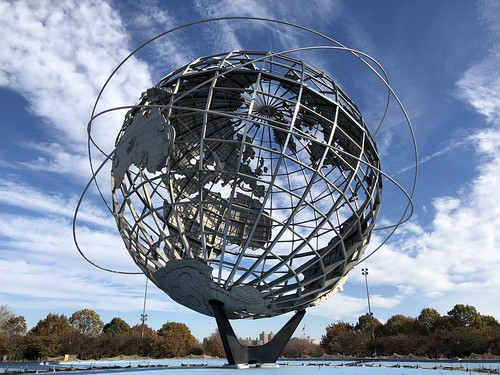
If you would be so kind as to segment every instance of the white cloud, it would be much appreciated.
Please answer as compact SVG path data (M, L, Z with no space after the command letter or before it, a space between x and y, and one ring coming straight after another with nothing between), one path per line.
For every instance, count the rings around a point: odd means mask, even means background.
M62 218L66 220L72 220L78 200L77 196L68 197L59 193L48 193L31 186L18 182L3 180L0 183L0 201L3 205L23 209L28 214L36 217L47 216L54 216ZM102 206L96 205L87 199L78 216L79 221L81 221L109 229L115 227L114 221L108 212L104 210ZM7 231L11 226L3 228ZM14 232L9 234L9 236L15 233L15 228Z
M77 158L86 158L86 127L97 93L110 73L128 53L127 37L117 13L105 2L88 0L59 2L45 1L21 1L0 3L0 12L9 16L0 18L0 27L3 31L0 47L0 84L19 92L28 100L33 113L47 120L45 124L53 133L54 143L51 148L48 170L67 172L79 165ZM150 85L150 78L145 64L133 59L117 74L104 96L101 108L135 103L142 90ZM108 151L114 140L107 136L105 140ZM115 132L121 125L121 118L116 116ZM39 167L44 160L32 163ZM73 173L78 174L82 171L77 168Z
M137 47L143 44L147 40L176 27L180 26L178 15L166 9L163 3L153 0L145 0L140 2L140 11L133 11L124 13L123 16L124 21L130 34L137 36ZM189 43L183 39L182 33L174 32L153 41L150 45L140 52L141 56L148 55L149 68L154 74L157 80L171 71L183 66L194 59Z
M470 67L456 83L458 91L457 95L470 105L479 113L483 115L490 124L500 125L500 72L498 68L500 60L500 29L499 25L500 3L494 0L485 0L478 4L480 14L483 25L489 32L489 39L482 41L482 44L489 46L487 56L480 61Z
M418 163L419 168L423 164L428 162L438 157L440 157L448 153L461 148L465 146L470 144L471 140L469 139L463 139L463 137L459 139L452 139L446 142L446 144L440 146L437 151L433 152L432 154L421 157ZM411 164L404 167L397 173L400 174L415 168L415 164Z
M63 311L68 308L89 307L100 310L116 311L118 305L122 311L135 311L139 309L143 295L144 276L140 275L125 275L104 272L83 261L75 248L71 234L71 220L58 217L37 217L0 214L0 222L10 224L0 226L2 253L0 261L0 284L8 287L1 290L2 299L10 295L17 296L8 303L14 311L18 308L33 309L35 301L43 301L45 311ZM119 235L112 232L91 230L81 225L78 229L79 243L87 257L101 266L119 271L139 272L126 251ZM169 311L177 311L181 308L162 293L155 293L152 288L148 301L148 308L152 310Z
M500 74L498 68L498 62L499 58L498 54L496 59L489 59L471 67L457 83L459 94L465 101L486 118L488 122L500 124Z
M134 282L127 281L127 276L108 274L93 268L80 257L73 242L71 222L78 197L75 193L68 195L65 177L76 178L77 183L89 176L86 152L86 127L97 93L113 69L129 53L128 38L117 13L104 1L20 1L0 3L0 13L9 17L0 17L0 27L3 31L0 47L0 84L20 93L29 101L31 112L45 120L39 124L23 124L23 127L37 126L50 138L49 144L30 139L30 132L22 146L39 156L32 160L20 160L19 155L2 155L18 159L3 164L19 175L3 175L0 184L0 222L9 224L0 227L1 254L0 267L0 284L10 286L2 289L2 295L16 295L11 306L25 304L33 309L33 301L43 300L48 311L61 306L85 304L116 311L116 301L120 300L125 308L132 305L129 299L142 295ZM102 208L87 200L80 213L79 242L90 259L103 266L119 270L137 271L114 228L113 218ZM104 96L100 108L135 103L142 90L151 84L147 66L136 59L131 59L117 75ZM108 151L124 118L122 113L100 121L97 137ZM43 186L48 180L32 171L58 173L60 178L51 182L58 184L56 193Z
M228 0L221 1L207 0L196 0L196 6L205 15L210 17L225 16L246 16L287 20L290 22L297 22L302 19L308 21L315 20L317 25L332 22L331 16L327 18L325 14L339 14L333 11L340 8L340 1L322 0L306 5L300 0L293 0L273 3L263 0L259 0L250 2L243 0L238 0L234 1Z
M308 314L325 317L330 319L333 321L351 321L367 312L367 302L366 298L353 297L340 292L319 305L311 308L308 310ZM384 297L383 295L375 294L370 296L371 305L374 310L386 308L390 309L396 306L402 302L401 296Z
M241 0L234 1L228 0L221 1L205 0L197 0L195 4L197 9L204 18L229 17L233 16L244 17L264 18L295 23L302 26L309 26L317 30L319 26L330 25L334 19L325 17L325 13L334 14L337 18L341 15L342 9L340 2L323 0L312 3L305 6L303 2L298 0L283 2L270 2L261 0L252 2ZM236 20L211 23L207 26L207 31L217 47L224 50L247 49L258 49L276 52L293 48L314 45L326 45L331 44L322 38L315 37L305 31L275 23L255 20ZM314 61L314 65L319 68L327 64L323 54L309 51L307 55L309 61ZM248 45L249 41L253 41L253 45ZM316 42L309 42L312 38ZM247 39L244 45L243 38Z
M12 164L12 167L18 169L27 169L42 172L50 172L67 175L72 177L76 176L81 181L86 181L90 176L89 162L82 154L71 152L70 149L58 143L52 143L48 144L39 142L32 142L21 145L28 150L35 151L39 156L34 159L26 161L20 161L16 164Z
M494 194L490 193L500 188L500 179L495 171L500 167L500 159L498 157L482 167L481 172L471 185L453 197L439 197L433 201L435 216L430 228L426 231L415 222L402 227L391 244L387 245L369 260L370 267L377 270L376 284L398 286L403 294L421 294L431 298L442 296L446 293L479 289L487 285L491 287L500 287L495 272L500 266L500 253L497 248L500 240L497 228L500 227L500 207Z

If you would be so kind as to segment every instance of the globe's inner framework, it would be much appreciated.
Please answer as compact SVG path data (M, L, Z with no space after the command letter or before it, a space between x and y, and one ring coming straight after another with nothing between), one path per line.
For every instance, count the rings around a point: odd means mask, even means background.
M235 52L201 58L163 78L156 86L143 93L139 106L128 112L117 140L112 170L114 212L120 232L133 259L151 280L179 303L207 315L214 315L208 301L214 299L222 301L228 318L257 318L277 315L316 304L342 286L348 272L360 257L368 243L380 205L381 183L379 159L374 141L356 106L331 78L313 67L290 57L262 52Z

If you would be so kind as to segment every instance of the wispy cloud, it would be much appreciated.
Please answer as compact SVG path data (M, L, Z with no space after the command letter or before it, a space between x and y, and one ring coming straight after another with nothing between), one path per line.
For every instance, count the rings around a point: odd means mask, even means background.
M65 174L74 167L76 157L86 158L86 126L95 99L100 88L116 65L127 55L129 49L125 31L116 12L105 2L93 1L71 1L55 3L50 1L32 2L26 1L0 3L1 12L10 16L0 18L0 28L4 31L0 45L0 84L21 93L29 102L31 111L36 115L47 120L45 126L53 131L54 144L50 145L53 160L48 160L55 172L59 167ZM134 103L141 92L150 81L147 65L134 59L118 75L102 100L105 107ZM121 124L119 119L114 127L119 128ZM105 139L108 146L112 144L112 140ZM68 153L72 154L72 160L67 159ZM82 170L76 169L74 173L79 174ZM35 161L34 165L41 165Z
M48 144L30 139L30 132L21 147L38 156L30 160L23 160L17 155L2 153L2 168L9 168L9 174L3 174L0 184L1 225L0 232L2 255L0 262L0 285L11 285L1 292L20 296L16 303L23 303L22 296L32 301L50 297L54 303L64 304L95 300L92 294L104 296L118 293L117 284L126 290L131 286L114 274L106 280L116 280L116 286L103 282L104 278L80 257L73 243L71 223L78 196L68 191L67 186L75 183L64 179L76 179L81 184L88 174L88 163L86 153L86 125L97 93L111 71L128 52L127 35L117 14L107 3L98 1L70 1L66 2L36 1L0 2L0 13L9 17L0 17L0 27L3 31L0 47L0 84L22 94L30 104L30 112L43 119L43 132L50 135ZM118 260L115 250L123 247L120 237L112 230L114 224L108 213L90 201L86 203L79 215L80 223L79 239L89 258L110 268L136 271L125 249ZM111 85L103 100L103 105L110 106L134 103L142 90L150 84L147 66L136 59L116 76L116 84ZM52 186L56 191L50 191L49 177L37 175L34 171L51 173L59 176ZM115 140L104 131L100 132L101 139L109 149ZM103 121L103 126L114 127L113 135L123 122L118 116L115 123ZM111 302L102 308L115 309L115 305ZM27 129L35 124L25 124Z
M74 196L69 197L65 194L54 192L47 192L21 182L4 180L0 180L0 203L4 205L21 209L27 214L37 217L47 215L55 215L70 220L73 218L75 208L77 203L78 197ZM80 212L79 219L88 223L109 228L114 227L114 221L110 219L109 214L100 207L88 202Z
M485 58L470 67L457 82L457 95L474 108L479 113L483 115L490 124L500 125L500 73L498 68L500 61L500 28L499 24L500 18L500 4L494 0L486 0L479 3L479 8L480 14L483 24L490 32L490 38L482 43L489 45L488 54Z
M366 313L367 306L367 302L365 298L353 297L343 293L340 293L325 301L321 304L310 309L308 313L313 315L325 317L331 319L332 322L341 321L346 321L353 322L355 317L357 317ZM387 297L377 294L373 294L371 297L371 302L373 307L379 309L385 308L390 309L396 306L402 302L402 297L400 296Z
M0 222L9 224L0 226L0 234L2 254L0 261L0 284L10 286L2 289L2 296L12 295L17 297L8 303L14 311L18 308L35 309L38 301L44 301L45 310L56 312L64 311L70 306L75 309L89 307L101 310L115 311L118 305L123 312L139 310L143 293L144 277L139 275L123 275L104 272L93 267L82 259L75 248L71 234L71 220L64 217L68 213L62 212L63 216L57 216L54 209L43 217L27 215L0 214ZM88 258L100 266L126 272L138 272L136 267L127 253L119 236L107 227L97 230L80 225L78 232L79 242ZM148 305L151 310L170 311L181 309L162 294L151 290ZM54 202L47 201L47 206Z
M132 48L137 48L151 38L179 26L183 24L178 14L165 7L163 3L156 0L145 0L138 3L134 3L122 10L122 19L134 44L130 44ZM158 39L151 44L138 54L141 56L146 56L149 64L149 68L155 81L172 71L190 62L195 58L194 53L189 42L183 39L183 34L178 32L174 32Z
M271 3L261 0L249 2L242 0L233 1L227 0L222 1L198 0L195 3L197 9L203 18L238 16L265 18L294 23L304 26L308 26L317 29L321 26L330 25L334 19L325 17L325 13L340 15L340 1L319 1L304 6L303 2L297 0ZM215 41L214 45L218 45L226 50L244 48L249 49L256 48L277 51L313 45L329 44L324 39L315 38L316 43L311 43L312 35L307 32L273 23L257 21L238 20L229 22L219 22L207 28ZM321 67L321 63L324 59L321 53L309 52L309 55L314 54L315 58L315 66Z
M498 69L498 60L493 57L471 67L457 83L458 93L461 98L486 118L488 122L499 125L500 123L500 75Z
M418 164L420 166L438 157L443 156L455 150L471 144L471 138L461 138L459 139L453 139L449 141L444 145L441 145L438 150L429 155L424 156L419 159ZM399 170L398 173L399 174L406 172L415 168L415 164L410 165L406 166Z

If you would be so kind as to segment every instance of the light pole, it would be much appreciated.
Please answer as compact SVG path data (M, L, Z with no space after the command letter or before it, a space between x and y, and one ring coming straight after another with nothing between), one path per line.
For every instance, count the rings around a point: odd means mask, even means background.
M146 306L147 294L148 279L146 276L145 290L144 295L143 310L141 316L141 336L140 345L139 352L140 350L140 355L143 356L145 355L144 338L144 329L145 323L147 320Z
M368 308L369 315L372 316L370 301L369 291L368 286L367 278L368 274L368 268L363 268L362 270L362 274L365 278L366 294L367 294Z
M362 274L365 278L366 294L367 294L368 310L370 323L371 333L374 349L374 356L376 356L377 355L375 343L374 329L373 322L373 315L371 311L371 307L370 300L368 285L367 279L368 273L368 268L363 268L362 270Z
M147 292L148 278L146 277L145 291L144 296L143 311L141 315L141 340L143 339L144 333L144 329L145 321L147 321L147 315L145 311L146 310L146 306Z

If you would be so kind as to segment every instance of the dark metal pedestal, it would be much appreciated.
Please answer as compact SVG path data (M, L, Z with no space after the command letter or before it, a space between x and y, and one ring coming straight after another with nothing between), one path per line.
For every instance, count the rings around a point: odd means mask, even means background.
M212 300L208 303L212 306L229 365L264 363L275 363L292 335L305 314L305 310L298 311L281 329L272 340L265 344L260 346L245 346L240 344L224 311L222 302L216 300Z

